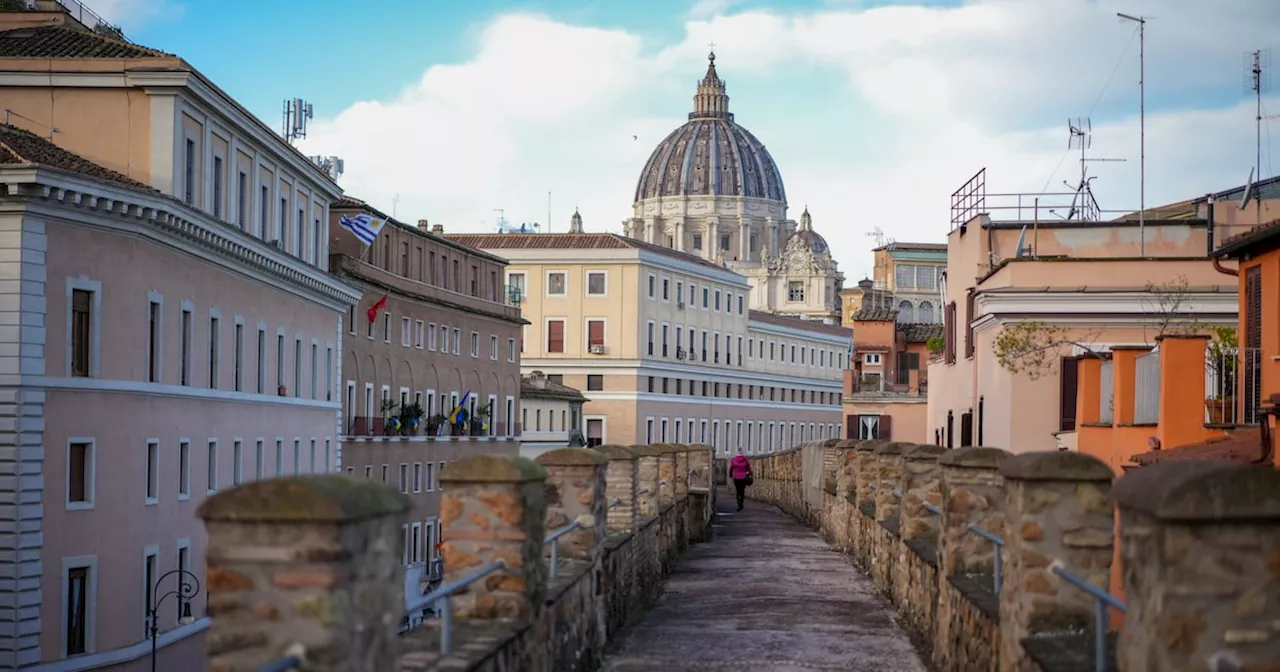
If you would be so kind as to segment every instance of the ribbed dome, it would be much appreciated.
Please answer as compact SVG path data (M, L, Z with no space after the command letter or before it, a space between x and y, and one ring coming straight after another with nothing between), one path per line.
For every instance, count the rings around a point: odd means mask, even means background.
M688 122L673 132L656 148L647 161L636 188L635 202L657 197L710 195L755 197L785 202L785 190L776 164L764 145L747 130L734 122L733 115L728 112L728 100L723 82L716 74L713 52L706 74L697 89L694 112L690 113Z
M816 254L827 252L829 248L828 244L822 236L812 229L811 216L806 207L801 217L800 227L792 234L791 239L797 239L809 250Z

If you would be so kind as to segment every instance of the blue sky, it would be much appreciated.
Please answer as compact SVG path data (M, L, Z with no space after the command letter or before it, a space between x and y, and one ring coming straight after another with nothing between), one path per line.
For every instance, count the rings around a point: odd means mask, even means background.
M547 192L552 191L551 225L561 231L577 204L589 229L618 231L629 210L635 179L651 149L683 120L712 39L737 119L770 147L786 182L793 218L807 204L852 284L870 267L869 234L877 227L899 240L939 241L947 229L949 193L985 165L991 192L1064 191L1061 181L1079 174L1072 156L1065 156L1068 117L1092 116L1094 156L1128 160L1090 166L1105 209L1137 208L1137 46L1133 26L1115 18L1115 12L1155 15L1147 29L1147 205L1174 201L1242 183L1252 163L1255 126L1242 63L1245 49L1280 47L1280 14L1265 0L1036 0L876 3L853 0L652 0L648 2L382 0L378 3L179 0L102 0L101 12L122 22L131 39L184 57L274 128L279 125L281 100L297 95L313 103L317 117L302 148L309 153L340 154L348 163L343 188L388 209L398 195L397 217L444 222L448 230L487 230L501 207L510 220L547 222ZM1263 137L1265 175L1280 138ZM1280 99L1268 97L1268 114L1280 112Z

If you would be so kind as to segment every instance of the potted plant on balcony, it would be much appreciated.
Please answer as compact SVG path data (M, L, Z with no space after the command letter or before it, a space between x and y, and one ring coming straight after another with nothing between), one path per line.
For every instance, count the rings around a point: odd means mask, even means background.
M381 403L381 413L382 435L394 435L398 430L394 427L398 421L398 416L395 412L398 407L398 403L392 399L384 398Z
M492 409L490 403L477 408L474 415L470 420L470 429L469 434L472 436L484 436L488 434L489 420Z
M438 436L441 427L448 423L448 418L443 414L438 413L429 417L426 422L427 424L427 436Z
M1212 327L1213 337L1207 347L1206 372L1214 382L1212 392L1207 395L1206 400L1207 424L1235 424L1235 419L1238 360L1238 336L1235 328L1224 326Z
M422 422L425 412L421 405L415 402L401 407L399 416L401 432L407 436L412 435L416 435Z
M945 341L943 337L939 336L932 336L926 342L926 349L933 355L941 355L945 347Z

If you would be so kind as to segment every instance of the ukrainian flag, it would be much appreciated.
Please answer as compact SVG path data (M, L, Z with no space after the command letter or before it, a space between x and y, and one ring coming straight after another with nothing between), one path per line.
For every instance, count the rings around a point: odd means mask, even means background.
M466 405L472 392L468 391L460 398L457 406L453 410L449 416L449 423L452 425L465 424L467 421L467 416Z

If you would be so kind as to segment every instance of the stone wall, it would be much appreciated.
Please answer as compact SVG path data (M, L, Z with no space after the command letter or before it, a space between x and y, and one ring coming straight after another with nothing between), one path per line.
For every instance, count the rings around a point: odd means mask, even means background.
M407 502L403 496L373 481L341 475L310 476L256 481L209 497L200 509L209 534L209 671L250 672L290 655L301 654L305 670L321 672L462 670L551 672L596 670L608 641L660 594L663 578L687 545L705 537L710 527L712 458L710 447L665 445L640 447L602 446L598 450L564 449L542 454L536 462L522 458L483 456L451 462L441 474L444 584L460 586L441 607L449 609L450 650L444 652L444 624L439 618L399 635L405 614L402 559ZM547 536L570 524L575 528L560 538L553 572Z
M1280 474L1275 468L1211 463L1163 463L1135 470L1112 483L1112 471L1098 459L1076 452L1010 454L994 448L946 449L897 443L848 440L822 444L821 468L834 479L824 484L824 504L819 511L806 502L800 475L806 472L803 447L752 459L756 482L747 495L776 506L807 523L862 566L932 658L935 667L945 672L1093 672L1097 600L1059 572L1106 592L1109 588L1117 514L1120 518L1123 585L1128 611L1122 631L1106 633L1106 658L1124 672L1167 672L1196 669L1280 670Z

